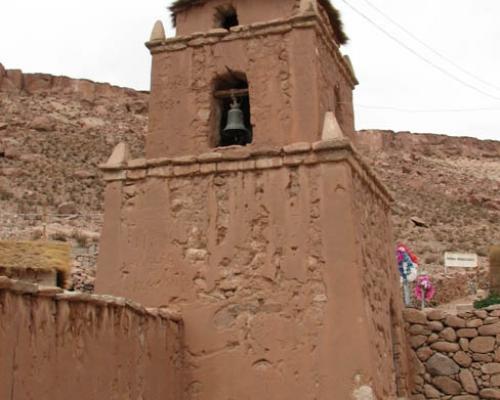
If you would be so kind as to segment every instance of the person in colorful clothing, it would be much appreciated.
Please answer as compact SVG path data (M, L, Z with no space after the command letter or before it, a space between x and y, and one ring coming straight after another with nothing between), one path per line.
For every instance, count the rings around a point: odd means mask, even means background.
M398 244L397 246L396 253L397 261L403 287L403 294L404 302L406 306L411 306L411 294L409 284L417 279L418 273L418 260L414 253L406 246L403 244Z

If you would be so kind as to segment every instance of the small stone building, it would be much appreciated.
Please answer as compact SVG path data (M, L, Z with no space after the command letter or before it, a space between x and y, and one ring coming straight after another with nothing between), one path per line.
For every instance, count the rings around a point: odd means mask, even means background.
M34 283L43 286L53 287L57 286L61 287L65 287L71 270L71 249L69 245L65 243L38 241L9 241L5 240L0 242L0 276L5 276L9 278Z
M150 121L145 158L130 160L125 145L119 145L104 168L106 182L104 227L102 232L96 284L97 292L129 297L148 306L163 307L181 315L184 322L183 390L187 400L395 399L408 394L408 377L398 276L395 264L390 213L391 196L351 145L354 128L352 92L357 82L350 63L338 48L347 41L338 12L327 0L178 0L172 5L172 16L177 28L177 37L167 39L158 22L147 45L153 57ZM236 140L228 126L234 124L245 134Z

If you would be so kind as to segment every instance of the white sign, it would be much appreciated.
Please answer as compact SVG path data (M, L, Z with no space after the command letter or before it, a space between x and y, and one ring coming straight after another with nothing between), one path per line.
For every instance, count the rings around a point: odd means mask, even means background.
M477 254L471 253L464 253L446 252L444 258L445 264L445 268L453 267L464 268L476 268L478 265L478 258Z

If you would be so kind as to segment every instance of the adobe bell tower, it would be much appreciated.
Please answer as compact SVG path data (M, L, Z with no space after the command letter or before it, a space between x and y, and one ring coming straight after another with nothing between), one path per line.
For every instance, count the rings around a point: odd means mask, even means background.
M145 158L131 160L125 144L118 145L103 169L106 182L104 227L102 232L96 286L98 292L128 297L147 305L166 308L179 314L184 322L185 357L182 364L184 400L388 400L403 397L409 388L398 276L394 257L390 212L391 196L350 144L354 128L352 91L357 83L350 62L338 49L346 40L339 14L328 0L176 0L171 8L178 35L167 39L162 24L157 22L147 46L153 57L149 131L146 140Z
M166 40L161 26L156 27L151 40L147 45L153 56L150 125L146 154L149 157L164 157L205 152L221 144L221 131L224 126L232 92L236 94L245 114L245 121L252 133L251 144L255 147L284 145L300 141L312 142L320 140L325 112L333 111L344 134L349 137L353 131L352 91L357 82L349 62L339 51L339 46L347 41L338 12L331 5L328 0L234 0L188 1L180 0L171 5L172 17L177 29L177 37Z

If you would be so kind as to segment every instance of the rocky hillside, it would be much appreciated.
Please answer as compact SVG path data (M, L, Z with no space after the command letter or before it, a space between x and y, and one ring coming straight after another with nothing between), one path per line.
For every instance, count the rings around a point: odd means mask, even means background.
M5 70L0 64L0 238L23 238L38 237L44 233L55 239L73 237L77 242L96 241L101 221L103 184L97 165L105 160L119 141L128 141L135 157L141 155L147 124L147 110L148 94L88 81L40 74L25 74L17 70ZM441 266L443 251L476 251L484 257L492 243L500 243L500 142L463 138L382 131L363 131L358 134L357 145L395 196L394 223L397 237L412 247L428 268Z
M500 242L500 142L431 134L414 134L407 132L396 133L391 131L359 131L357 137L357 145L396 198L393 213L395 232L398 240L408 244L421 259L425 266L442 266L443 251L477 252L481 256L486 256L491 245Z
M147 94L88 81L40 74L24 74L18 70L5 70L0 64L0 196L1 208L4 212L31 213L41 212L41 207L45 205L52 212L66 214L100 211L102 202L102 185L97 165L105 160L118 142L125 140L130 143L133 151L139 154L142 150L144 133L147 125Z

